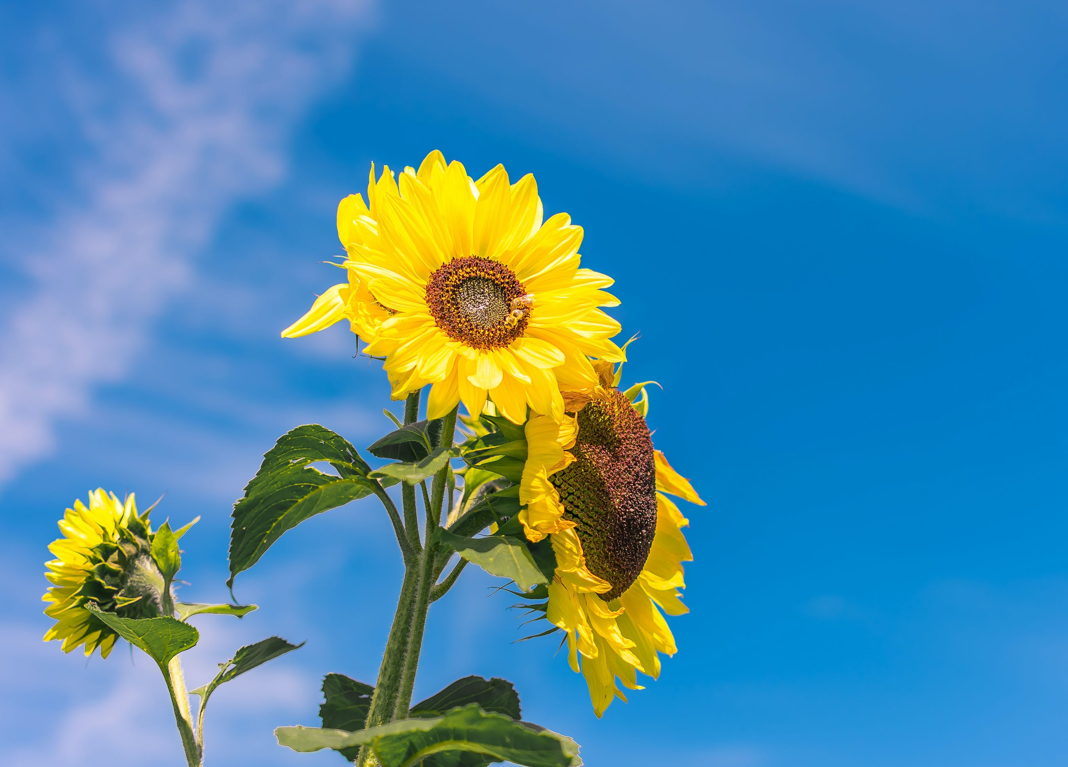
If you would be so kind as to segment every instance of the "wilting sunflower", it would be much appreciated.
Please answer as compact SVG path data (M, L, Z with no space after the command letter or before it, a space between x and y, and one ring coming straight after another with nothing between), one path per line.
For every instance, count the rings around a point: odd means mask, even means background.
M433 151L416 171L408 167L396 183L388 172L369 188L370 207L358 196L347 198L339 212L339 233L350 257L344 263L350 282L329 289L306 316L283 335L311 333L346 316L367 343L366 353L382 356L397 400L429 384L428 417L441 417L462 401L473 416L481 413L487 398L513 423L524 423L528 405L534 412L560 420L564 414L562 392L594 387L598 381L589 357L622 362L624 353L610 340L621 327L599 308L619 305L616 299L601 289L612 285L610 277L579 267L582 232L563 212L545 221L534 177L528 174L513 184L500 164L476 182L459 162L446 163L440 151Z
M546 619L566 633L571 667L585 676L596 715L600 717L615 697L626 699L617 682L627 689L639 689L636 670L657 679L661 667L658 653L675 654L676 644L663 614L678 615L688 612L677 591L685 587L682 563L693 559L681 528L689 524L667 493L704 505L687 480L675 472L660 451L655 451L643 413L648 402L644 395L638 407L617 387L612 364L599 363L600 383L594 388L565 396L567 415L561 422L533 414L525 426L527 453L518 492L522 509L517 516L527 538L536 544L548 536L556 559L555 574L547 589Z
M53 584L42 598L50 604L44 613L58 622L44 635L44 640L62 641L62 649L67 653L84 644L87 657L99 646L101 656L106 658L119 636L84 607L89 602L94 602L102 609L129 618L148 618L173 613L173 603L163 576L152 555L153 535L148 518L151 509L138 516L133 493L123 502L114 495L99 489L90 493L88 508L79 498L58 524L63 535L48 547L56 559L47 563L46 577Z

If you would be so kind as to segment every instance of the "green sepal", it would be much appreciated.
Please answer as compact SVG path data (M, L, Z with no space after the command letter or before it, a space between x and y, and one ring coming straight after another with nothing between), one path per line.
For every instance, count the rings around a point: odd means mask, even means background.
M480 538L466 538L452 533L447 530L441 530L439 539L442 545L450 547L465 559L481 567L492 575L508 578L514 581L520 589L526 591L539 584L549 582L528 548L525 541L517 537L501 535L493 535Z
M101 610L95 603L87 602L85 608L119 635L154 659L161 667L165 667L175 656L195 646L199 639L199 633L195 627L170 617L138 618L123 618L111 612Z
M469 466L462 469L464 491L461 503L461 509L474 499L473 503L476 504L482 499L474 495L481 488L491 487L499 489L496 485L489 486L488 483L501 481L500 475L482 468ZM492 489L484 492L493 492Z
M237 574L253 566L279 537L308 518L366 496L375 491L376 481L367 477L370 468L350 443L339 435L319 425L306 425L298 427L283 435L266 455L259 471L246 487L244 497L234 505L229 554L230 574L227 584L231 589ZM310 464L327 462L338 472L338 476L322 472Z
M493 456L501 456L515 458L525 462L528 455L528 442L524 439L493 444L486 444L484 440L479 440L464 451L465 461L472 465L477 465L481 460Z
M524 767L580 767L579 748L573 740L533 725L515 721L502 714L483 712L476 703L446 712L443 716L427 718L411 718L353 732L339 730L299 727L281 727L274 730L279 744L301 752L313 752L327 748L339 750L368 743L381 767L413 767L433 755L460 752L474 753L482 756L482 761L508 761Z
M421 421L404 426L386 435L368 447L368 451L377 457L405 462L414 462L426 458L439 443L443 424L443 419Z
M302 647L304 643L296 645L276 636L239 649L233 658L219 665L220 671L212 681L189 692L201 697L199 717L201 716L210 696L218 686L232 680L238 676L282 655Z
M402 462L387 464L372 472L371 477L394 478L413 486L426 479L433 476L446 466L451 459L459 456L459 449L453 448L437 447L427 456L416 462Z
M615 367L613 381L613 386L618 387L621 381L624 363L620 361ZM627 347L632 343L640 338L640 333L636 333L622 345L621 350L625 354Z
M180 619L184 621L192 616L202 614L209 614L232 615L240 618L257 609L257 605L209 604L197 603L186 603L176 602L175 607Z
M481 460L475 465L480 469L498 474L513 483L517 484L521 482L524 468L526 463L524 460L506 456L490 456Z
M509 441L525 439L525 424L514 424L506 418L502 416L481 415L482 419L494 425L499 432Z
M178 543L178 538L169 526L169 522L165 522L156 532L153 538L151 546L152 556L156 563L168 586L181 567L181 558Z
M174 531L174 537L177 539L181 539L188 530L194 525L200 521L201 517L199 515L191 521L179 529Z
M646 381L634 385L628 388L623 394L632 404L640 415L644 418L648 417L649 407L649 399L646 387L652 384L659 385L656 381ZM640 394L640 401L638 398Z

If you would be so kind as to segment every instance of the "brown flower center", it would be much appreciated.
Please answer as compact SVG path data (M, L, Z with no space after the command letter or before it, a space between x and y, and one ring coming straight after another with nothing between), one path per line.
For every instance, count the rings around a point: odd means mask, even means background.
M612 585L612 590L600 596L606 601L616 599L630 587L641 573L648 558L656 528L657 506L653 445L647 424L621 392L611 388L607 397L593 399L578 412L579 435L572 451L576 460L565 469L551 476L551 481L558 490L565 509L565 518L575 521L589 569Z
M451 338L478 349L502 348L522 336L529 320L530 301L523 286L513 272L502 263L475 256L469 256L455 259L441 267L431 275L426 288L426 302L437 324Z

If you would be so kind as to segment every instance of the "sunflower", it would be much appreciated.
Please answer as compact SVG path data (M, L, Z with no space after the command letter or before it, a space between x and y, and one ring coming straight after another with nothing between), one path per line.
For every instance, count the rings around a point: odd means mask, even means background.
M639 689L636 671L657 679L661 669L658 652L673 656L677 646L663 613L674 616L688 612L677 591L685 587L682 563L693 559L681 529L689 524L667 494L705 505L688 482L672 468L662 453L654 449L644 416L645 396L638 407L617 386L612 364L598 363L599 385L566 395L567 416L559 422L533 414L524 427L527 449L520 482L518 520L528 540L535 544L549 538L557 566L540 606L549 622L566 633L571 668L585 676L596 715L600 717L615 697L627 700L620 688ZM483 467L492 470L492 461Z
M387 172L369 189L370 207L357 195L342 203L338 228L350 258L343 263L350 280L327 291L307 315L283 334L294 335L313 332L346 316L368 344L365 353L384 357L395 400L429 385L428 418L440 418L462 401L471 415L479 415L488 399L510 422L523 423L529 409L558 421L564 417L562 393L596 386L597 377L589 357L622 362L624 352L610 340L621 327L599 308L619 305L617 299L602 290L614 282L604 275L579 267L582 232L563 212L545 221L534 177L528 174L512 185L503 166L498 165L476 182L459 162L447 163L439 151L427 155L418 171L407 167L397 183Z
M138 516L133 493L122 503L115 494L99 489L90 493L88 508L79 498L58 524L63 536L48 547L56 559L47 563L46 577L53 584L42 598L48 605L44 614L56 620L43 639L62 641L62 649L68 653L84 643L86 657L99 647L101 656L107 658L119 636L85 608L86 602L94 602L102 609L127 618L148 618L173 613L173 602L164 578L152 555L153 535L148 518L151 509Z

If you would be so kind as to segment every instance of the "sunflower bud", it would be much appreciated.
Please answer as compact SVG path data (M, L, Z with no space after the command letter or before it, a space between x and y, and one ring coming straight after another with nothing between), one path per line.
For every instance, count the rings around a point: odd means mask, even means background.
M42 599L49 604L44 613L57 621L43 639L62 641L66 653L84 644L87 657L99 646L102 657L107 657L118 638L117 634L86 609L86 603L93 602L102 610L112 612L124 618L148 618L173 615L174 608L170 585L153 556L153 534L148 517L151 509L139 516L132 493L123 503L113 494L100 489L90 493L88 507L79 499L58 524L63 535L48 548L57 558L46 563L46 576L52 584Z

